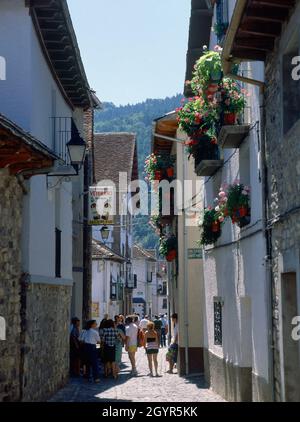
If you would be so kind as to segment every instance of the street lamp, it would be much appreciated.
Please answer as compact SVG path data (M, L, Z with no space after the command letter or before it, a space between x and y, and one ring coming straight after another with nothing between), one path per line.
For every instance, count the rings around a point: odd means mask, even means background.
M74 131L74 132L70 141L66 144L68 151L71 163L71 164L75 169L78 172L79 167L83 164L85 156L87 145L86 147L86 143L80 136L78 129L75 126Z
M110 231L108 227L107 226L103 226L100 231L101 233L102 240L105 242L109 237L110 233Z
M77 176L79 175L79 171L82 166L83 165L87 148L86 142L82 139L76 126L72 127L72 136L70 140L66 145L70 159L70 165L60 165L56 167L54 171L47 174L48 177L66 177ZM73 172L75 168L75 173Z

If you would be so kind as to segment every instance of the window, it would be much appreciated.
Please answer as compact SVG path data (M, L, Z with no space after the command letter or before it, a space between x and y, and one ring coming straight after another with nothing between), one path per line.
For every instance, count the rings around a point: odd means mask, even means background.
M163 282L162 295L167 295L167 283L165 282Z
M293 59L299 55L299 51L298 30L297 33L291 41L282 58L282 84L283 90L282 94L283 114L283 134L286 134L292 127L300 118L300 109L299 105L300 101L300 91L299 80L295 80L293 77L293 72L296 66L293 63Z
M134 289L138 288L137 287L137 274L134 274Z
M168 305L167 299L163 299L163 303L162 307L163 309L167 309Z
M115 281L112 276L111 274L110 279L110 285L111 287L110 298L113 302L114 301L117 299L117 283L115 283Z
M55 230L55 277L57 278L61 278L61 235L62 231L57 228Z
M221 298L215 298L214 301L214 344L217 345L222 346L222 310L223 302L219 299Z
M148 271L147 276L147 281L148 283L152 283L153 275L154 274L150 271Z
M214 31L218 39L218 42L222 42L226 33L229 23L228 1L229 0L217 0L216 9L216 22L214 27Z

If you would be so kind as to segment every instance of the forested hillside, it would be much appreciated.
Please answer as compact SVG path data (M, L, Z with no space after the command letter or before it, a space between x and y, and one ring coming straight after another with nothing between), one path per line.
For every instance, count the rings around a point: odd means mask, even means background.
M103 109L97 112L95 119L95 132L131 132L136 133L137 137L139 169L140 178L144 177L143 171L145 158L150 152L152 124L153 120L175 109L179 106L182 95L179 94L172 97L168 97L164 99L149 99L144 102L133 105L120 106L118 107L111 103L103 103ZM152 248L156 246L157 242L157 237L151 228L148 224L148 218L143 217L135 218L134 227L134 240L147 248Z

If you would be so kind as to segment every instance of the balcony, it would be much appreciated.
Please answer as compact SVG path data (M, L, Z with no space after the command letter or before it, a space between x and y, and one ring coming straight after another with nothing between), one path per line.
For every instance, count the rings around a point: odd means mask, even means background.
M50 117L50 131L52 143L52 147L56 155L62 160L65 165L70 165L70 159L67 147L67 144L74 135L76 130L76 126L74 120L69 117Z
M195 173L199 176L211 176L217 172L219 168L223 167L223 161L220 157L220 153L218 145L214 144L213 145L210 141L206 142L202 141L195 147L194 153L195 163Z
M234 149L239 148L242 143L247 136L248 136L250 129L250 125L227 125L222 127L219 135L218 142L221 148L226 149Z

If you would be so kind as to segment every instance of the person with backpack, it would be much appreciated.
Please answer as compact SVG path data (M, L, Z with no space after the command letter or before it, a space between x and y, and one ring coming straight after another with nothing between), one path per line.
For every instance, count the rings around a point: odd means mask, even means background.
M161 319L157 316L159 315L155 315L154 322L153 320L155 330L157 334L158 338L158 343L160 348L161 339L161 335L162 325L163 325Z

